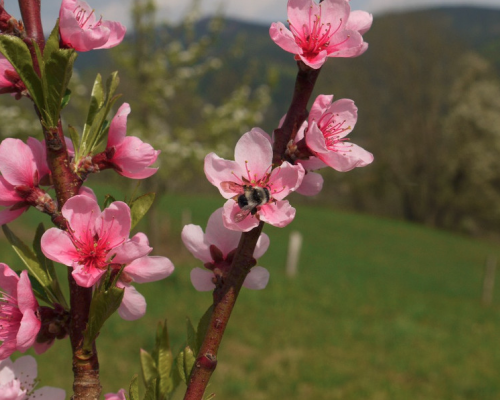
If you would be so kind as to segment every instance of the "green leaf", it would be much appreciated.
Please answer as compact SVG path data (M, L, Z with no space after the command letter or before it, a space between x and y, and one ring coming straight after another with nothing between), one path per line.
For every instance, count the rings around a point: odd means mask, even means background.
M186 347L183 352L184 374L185 372L186 380L188 380L189 379L191 372L192 369L196 359L195 355L190 347Z
M138 376L137 374L133 376L133 377L129 387L129 394L130 400L140 400L139 395L139 385Z
M116 201L117 201L115 197L109 194L106 194L105 197L104 201L104 205L103 208L106 208L111 204Z
M187 339L187 345L191 348L196 352L198 351L197 338L196 332L192 323L189 317L186 319Z
M123 298L124 293L124 289L112 287L107 290L99 291L95 292L90 305L89 320L86 329L84 333L83 350L88 351L92 351L92 344L97 337L104 323L119 307Z
M151 355L145 350L141 349L140 352L141 370L142 368L143 379L146 384L152 380L158 378L158 372L155 361Z
M33 243L33 249L38 261L40 266L44 271L50 280L49 289L52 295L57 301L61 305L66 308L68 307L66 300L60 287L57 275L52 260L48 259L44 254L41 248L41 236L45 233L45 229L43 223L40 223L37 227Z
M75 154L78 153L80 146L80 137L78 133L74 127L70 125L68 125L68 129L73 146L75 151Z
M43 76L47 83L46 100L49 115L50 114L53 126L57 125L61 108L61 105L66 94L66 90L72 75L74 62L77 56L77 52L73 49L60 49L53 52L50 57L45 63L45 70Z
M32 287L32 289L36 297L40 300L41 300L50 305L52 304L52 302L46 294L44 289L42 285L38 282L39 281L32 276L33 275L28 274L29 279Z
M54 52L59 50L60 46L59 45L59 19L58 19L47 40L45 44L43 56L43 61L46 62L48 61Z
M59 108L63 109L69 102L71 97L71 90L67 88L61 102L61 107Z
M156 400L157 398L156 384L156 380L152 380L146 387L146 392L144 396L143 400Z
M2 229L7 239L15 251L27 268L29 272L40 284L44 289L45 295L50 297L51 293L50 287L51 285L51 280L39 263L37 257L31 248L30 248L9 229L7 225L2 225Z
M159 323L159 334L157 337L157 365L159 376L159 383L158 387L160 396L165 396L174 390L173 382L171 376L172 366L174 361L169 342L167 326L166 320L163 325Z
M155 198L155 193L147 193L133 200L130 205L132 222L131 227L133 229L136 225L144 216L148 211L153 203Z
M9 35L0 35L0 51L9 61L13 65L26 87L31 97L39 110L43 110L45 105L44 94L41 81L34 69L30 52L23 40L15 36Z
M184 365L184 351L180 351L176 358L176 365L179 376L183 382L187 384L189 377L186 376Z
M213 305L211 305L204 314L201 318L198 324L197 331L197 341L196 352L198 352L201 347L207 332L210 322L211 317L213 312Z

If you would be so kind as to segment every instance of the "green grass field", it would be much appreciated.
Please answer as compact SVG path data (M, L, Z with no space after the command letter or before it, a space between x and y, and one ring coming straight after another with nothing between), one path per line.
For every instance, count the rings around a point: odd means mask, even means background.
M271 281L264 291L242 291L221 347L218 366L209 389L217 394L216 399L291 399L364 399L426 399L500 399L500 290L497 285L493 306L483 307L480 301L484 263L488 255L500 256L500 249L492 244L401 222L311 207L299 207L296 219L288 228L281 229L265 226L265 232L271 237L271 248L258 263L271 271ZM177 197L164 197L161 202L167 235L163 248L153 253L169 256L177 267L174 275L165 281L136 286L148 299L148 313L143 319L128 323L115 316L105 326L98 341L104 393L128 387L132 374L140 372L138 348L151 349L157 321L168 318L172 346L176 352L182 344L186 315L197 321L211 302L211 294L195 292L189 281L190 268L201 265L183 249L179 236L182 210L191 209L193 222L204 226L212 210L224 203L220 198ZM42 385L58 386L70 390L72 377L68 341L57 343L44 355L38 357ZM288 236L293 229L304 234L304 247L301 256L298 276L292 280L284 275ZM10 250L3 250L4 261L16 266Z

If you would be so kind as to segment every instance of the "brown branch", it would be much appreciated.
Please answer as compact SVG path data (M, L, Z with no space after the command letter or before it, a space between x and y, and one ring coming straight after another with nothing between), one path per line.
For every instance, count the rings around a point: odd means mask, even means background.
M40 72L33 42L37 44L42 53L46 42L45 41L44 37L40 11L40 0L19 0L19 6L26 33L24 40L30 51L35 71L39 74Z
M232 311L245 278L257 261L253 258L253 253L258 239L262 231L264 223L260 222L258 226L250 231L242 234L240 241L229 272L222 282L219 282L213 294L214 302L214 308L205 337L192 370L188 387L185 395L184 400L189 400L202 399L209 380L216 367L218 350Z
M243 233L234 257L228 276L218 283L213 293L214 307L205 337L192 370L184 400L198 400L202 399L210 378L216 367L218 350L232 311L245 278L256 262L253 256L257 241L262 231L264 223L260 222L259 226L248 232ZM273 150L273 164L280 165L284 157L288 142L295 137L296 133L307 116L307 106L320 70L314 70L299 61L298 65L299 69L296 80L294 93L286 118L282 127L275 130L275 140Z

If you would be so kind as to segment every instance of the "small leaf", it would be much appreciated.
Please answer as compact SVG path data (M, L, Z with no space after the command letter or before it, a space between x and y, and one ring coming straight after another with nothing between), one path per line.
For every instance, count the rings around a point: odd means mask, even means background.
M176 358L176 365L179 376L183 382L187 384L189 377L186 377L186 375L184 365L184 351L180 351Z
M86 329L84 333L83 350L91 352L92 348L92 344L98 336L100 330L105 322L119 307L123 298L124 293L124 289L116 287L112 287L106 290L95 292L90 305L89 320Z
M70 136L75 152L75 154L77 154L80 148L80 137L78 133L74 127L70 125L68 125L68 129Z
M41 81L34 69L30 52L23 40L15 36L9 35L0 35L0 51L9 61L11 63L25 85L31 97L39 110L43 110L45 105L44 98L44 94Z
M133 200L130 205L132 222L131 227L133 229L136 225L144 216L148 211L153 203L155 198L155 193L147 193Z
M104 201L104 205L103 208L105 208L109 207L109 205L116 201L117 201L115 197L109 194L106 194L105 197Z
M196 352L198 351L197 340L196 332L193 325L189 317L186 319L187 337L187 345L191 348Z
M129 387L129 394L130 400L140 400L139 395L139 385L138 376L137 374L133 376L133 377Z
M165 321L157 337L157 364L159 376L159 392L160 396L165 396L173 391L173 382L171 378L172 365L174 360L170 347L167 326L167 322Z
M156 380L152 380L147 386L146 384L146 392L144 396L143 400L156 400L157 398L156 384Z
M145 384L158 377L158 371L155 362L153 358L149 353L142 349L140 351L140 356L141 366L143 377Z
M49 289L51 281L49 277L39 263L37 257L31 248L30 248L9 229L7 225L2 225L2 229L7 239L15 251L27 268L29 272L42 286L47 296L50 296L50 289Z
M213 312L213 305L211 305L204 314L201 318L198 324L197 331L197 341L196 352L198 352L201 347L206 335L210 322L211 317Z
M32 287L32 289L36 297L40 300L41 300L50 305L52 304L52 302L47 296L45 293L44 289L38 281L32 276L28 274L29 279Z
M71 90L67 88L66 87L66 91L63 97L61 103L61 107L59 108L63 109L69 102L71 97Z
M189 379L191 372L192 369L196 359L192 349L190 347L186 347L184 350L183 354L184 362L184 372L187 380Z

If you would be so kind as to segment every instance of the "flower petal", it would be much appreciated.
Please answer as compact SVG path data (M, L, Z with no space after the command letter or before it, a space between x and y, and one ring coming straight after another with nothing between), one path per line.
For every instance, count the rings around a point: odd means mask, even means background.
M91 287L98 282L101 277L103 276L106 271L105 269L91 268L85 269L83 265L79 264L74 264L73 267L72 275L78 285L84 287Z
M324 179L320 174L312 172L308 172L304 177L301 185L296 190L297 193L307 196L314 196L318 194L322 190Z
M76 237L80 237L84 238L93 237L95 234L95 226L97 218L101 214L99 206L95 200L85 195L77 195L67 200L61 210L62 214L68 222Z
M362 167L371 163L374 158L371 153L356 145L351 143L348 150L341 153L332 151L326 153L318 154L318 156L328 165L338 171L342 172L346 172L358 167Z
M241 235L239 232L229 230L224 226L222 214L223 214L223 208L219 208L211 214L207 224L205 238L205 242L209 245L214 245L223 252L224 258L230 252L238 247L238 245ZM211 261L211 259L207 261Z
M134 281L138 283L143 283L161 280L171 275L174 270L174 265L167 257L155 256L147 256L135 260L125 267L124 271L133 278Z
M196 258L204 262L204 263L213 261L209 249L209 244L205 240L205 235L201 227L193 224L189 224L184 227L181 234L182 241L191 254Z
M42 251L47 258L67 266L72 266L74 261L79 259L79 255L68 233L57 228L49 228L43 235L41 239L41 247Z
M34 187L34 176L36 169L36 165L33 153L29 147L24 142L19 139L7 138L0 143L0 171L5 179L11 184L15 186L20 185L26 185L30 187Z
M213 281L214 274L210 271L199 268L195 268L191 270L190 277L191 281L195 289L199 291L209 291L215 289L215 285Z
M20 326L17 334L16 341L17 343L16 347L19 352L24 352L31 347L34 343L37 335L40 330L41 326L41 322L36 315L34 310L30 309L24 311Z
M227 229L232 230L243 232L249 231L259 225L259 220L253 215L249 213L245 218L238 222L235 219L236 214L240 212L241 210L237 203L234 200L230 199L223 205L223 224Z
M257 179L263 178L266 173L270 171L273 156L271 143L269 137L265 132L258 128L254 128L249 132L245 133L238 141L235 148L235 162L240 166L241 170L245 171L243 176L250 181Z
M138 319L145 315L147 306L145 298L132 286L126 285L124 288L124 294L122 302L118 310L118 314L125 320L130 321Z
M103 211L99 218L96 219L95 224L95 229L101 240L106 240L108 248L113 248L125 242L129 238L131 226L131 221L130 208L126 203L119 201L115 201Z
M281 200L274 203L267 204L261 207L259 212L261 220L270 224L277 227L283 227L287 225L292 222L295 216L296 210L291 206L287 200Z
M127 103L123 103L120 107L113 118L111 122L108 135L107 148L112 148L110 147L116 146L123 141L126 136L127 128L127 118L131 111L130 105Z
M244 169L241 169L239 165L234 161L226 160L221 158L214 153L210 153L205 157L204 166L204 171L208 181L218 188L221 194L224 198L228 199L240 193L241 192L226 192L221 186L221 182L238 182L241 176L245 175Z
M269 274L268 270L260 266L256 266L251 269L249 273L246 277L243 283L243 286L249 289L255 290L259 290L263 289L267 286L269 279L270 274Z
M300 164L296 165L292 165L285 161L281 166L273 170L269 179L269 183L271 186L271 197L277 200L281 200L287 196L291 192L295 190L301 183L305 173L304 169Z
M28 276L28 272L25 270L21 272L20 277L17 288L17 295L18 307L20 311L24 314L28 310L37 311L39 306L32 289L31 283Z
M267 250L270 244L270 240L267 234L263 233L262 232L257 242L256 247L254 251L253 257L256 259L260 258Z

